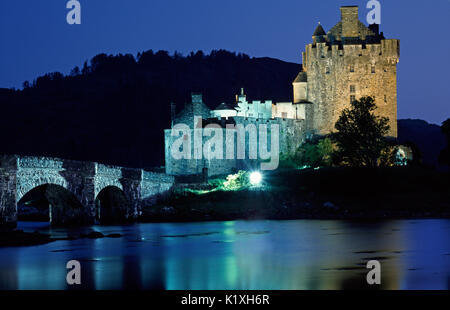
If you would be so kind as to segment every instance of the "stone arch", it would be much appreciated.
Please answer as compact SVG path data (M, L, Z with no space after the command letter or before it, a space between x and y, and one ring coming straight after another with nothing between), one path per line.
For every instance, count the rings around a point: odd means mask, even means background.
M21 197L17 202L19 215L20 218L21 207L28 205L34 206L37 211L38 215L44 216L46 211L48 213L48 219L51 225L58 226L80 225L84 225L91 222L85 208L83 206L75 195L66 188L58 184L45 183L36 186L25 193Z
M17 174L16 197L16 204L22 199L25 194L29 192L33 189L39 186L47 184L52 184L60 186L68 190L68 183L66 179L58 173L48 173L43 170L34 170L32 171L20 172Z
M132 220L132 214L133 214L131 202L122 188L115 185L108 185L98 192L95 199L96 220L102 224L113 224L127 222Z

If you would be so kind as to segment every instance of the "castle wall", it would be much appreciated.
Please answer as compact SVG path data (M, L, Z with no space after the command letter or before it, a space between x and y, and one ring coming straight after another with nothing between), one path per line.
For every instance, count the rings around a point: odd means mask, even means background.
M343 45L340 49L338 45L327 46L327 43L318 43L315 47L311 44L307 45L304 55L304 67L308 75L308 100L314 104L306 107L307 123L308 129L319 135L327 134L333 131L336 122L344 109L350 107L351 98L358 99L364 96L373 96L378 107L376 114L389 118L390 129L389 136L397 137L397 65L399 58L399 40L382 40L381 44L353 45Z
M227 140L227 132L225 128L220 128L223 139L222 150L222 159L204 157L212 155L207 152L202 152L202 158L194 158L194 151L196 143L193 136L202 134L201 129L191 129L185 132L187 141L187 145L190 145L190 158L175 159L172 155L172 147L176 147L173 143L182 136L172 136L172 129L165 130L165 161L166 173L170 175L190 175L201 174L204 168L208 168L208 175L211 176L229 174L239 170L259 170L263 161L259 146L263 138L259 133L259 125L266 125L266 151L270 153L272 149L272 129L271 125L279 125L279 157L290 154L293 154L304 141L305 137L305 124L304 120L285 119L271 119L267 120L242 117L235 117L236 129L240 126L245 129L254 128L256 133L256 139L250 139L250 130L245 132L245 157L241 158L238 154L238 142L240 141L237 134L237 130L230 129L234 136L234 140ZM203 148L210 138L204 136L203 139L197 141ZM227 154L227 145L232 145L231 151ZM255 153L255 157L249 155Z
M302 101L303 100L307 100L308 97L307 92L307 82L300 82L296 83L293 83L293 89L294 93L293 96L294 100L293 103L296 104Z
M185 158L177 159L172 156L172 148L174 143L180 136L172 136L172 129L167 129L164 131L165 135L165 162L166 174L171 175L191 175L202 174L204 168L208 168L208 175L211 176L215 175L228 174L237 169L236 159L226 159L226 134L225 129L221 129L223 138L223 142L222 149L223 159L217 159L213 158L209 159L205 158L203 150L204 144L210 137L203 137L200 141L202 155L195 158L194 153L195 146L194 136L199 137L202 133L202 129L189 129L190 158Z
M238 111L237 116L243 117L247 117L265 119L270 119L272 116L272 109L273 103L271 100L263 101L256 101L248 102L245 95L243 95L238 97Z

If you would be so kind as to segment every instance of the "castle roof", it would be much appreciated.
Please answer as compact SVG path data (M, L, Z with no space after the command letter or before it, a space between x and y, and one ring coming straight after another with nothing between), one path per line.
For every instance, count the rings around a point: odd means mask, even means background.
M215 110L215 111L222 110L234 110L233 108L225 103L221 103Z
M300 71L293 83L298 83L307 82L307 73L302 71L301 73Z
M379 37L381 36L374 32L368 27L365 24L358 20L358 29L359 35L356 39L362 40L366 40L369 38L374 38ZM328 37L332 37L337 40L340 41L342 40L342 21L340 21L333 27L332 27L328 33Z
M207 119L210 115L210 110L203 101L202 94L198 93L191 93L191 102L186 104L184 108L181 112L177 114L174 120L174 123L178 123L189 124L191 123L195 116L200 116L204 119Z
M323 28L320 23L319 23L313 34L313 36L325 36L326 34Z

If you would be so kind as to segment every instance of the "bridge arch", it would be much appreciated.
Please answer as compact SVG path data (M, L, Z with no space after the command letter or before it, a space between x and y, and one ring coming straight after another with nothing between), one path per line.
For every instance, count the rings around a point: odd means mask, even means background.
M16 194L16 203L18 203L24 196L26 194L35 188L42 185L50 184L57 185L64 188L68 190L68 182L64 177L57 173L47 173L43 171L37 170L38 171L22 172L18 173L17 177Z
M114 224L126 222L132 220L132 216L133 212L132 208L132 204L122 188L116 185L108 185L99 191L95 199L96 219L99 223L104 224Z
M25 193L21 197L17 202L17 210L19 219L40 220L48 220L52 226L57 226L85 225L91 222L85 208L74 194L64 187L58 184L49 183L45 183L36 186Z

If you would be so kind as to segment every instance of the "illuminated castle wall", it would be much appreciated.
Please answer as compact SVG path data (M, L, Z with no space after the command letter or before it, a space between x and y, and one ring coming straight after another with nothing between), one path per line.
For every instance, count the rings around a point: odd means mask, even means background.
M358 6L341 7L341 20L326 33L320 22L313 34L311 43L306 45L305 50L302 54L302 70L293 82L293 101L276 103L271 100L248 101L243 89L236 97L236 102L230 105L223 103L212 111L203 103L201 94L192 94L192 102L177 116L172 105L172 125L179 123L188 124L192 130L200 128L194 121L194 116L200 116L209 123L214 122L223 128L227 123L240 124L278 124L280 128L280 157L292 154L307 138L317 135L322 136L332 132L336 122L344 109L349 108L352 102L364 96L374 97L377 107L376 114L389 118L390 131L389 136L397 138L397 64L399 60L399 40L385 38L383 33L379 33L379 25L365 26L358 18ZM246 169L255 164L250 160L197 160L193 159L174 160L169 153L175 138L171 136L171 129L166 129L165 134L166 173L173 175L199 174L207 167L209 175L225 174L240 169ZM247 144L246 148L259 147Z
M305 51L302 53L303 69L293 83L294 93L294 103L305 102L305 111L308 130L315 134L323 135L331 132L343 109L350 107L351 102L364 96L370 96L374 98L377 105L376 114L390 118L390 136L397 137L397 66L400 48L399 40L393 39L385 39L383 33L379 33L379 26L375 24L368 27L358 20L358 6L349 7L341 7L341 21L326 33L322 26L318 25L313 35L313 42L306 45Z

